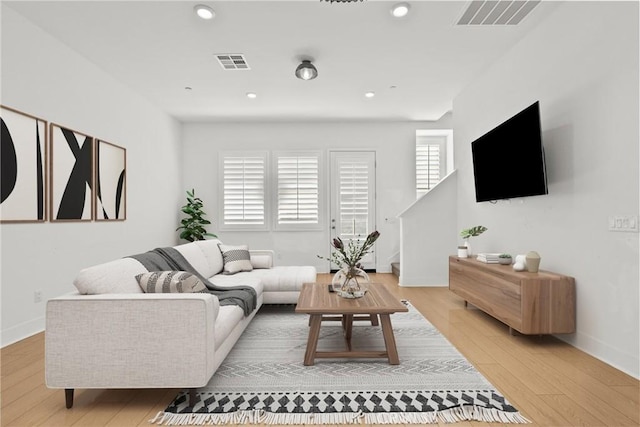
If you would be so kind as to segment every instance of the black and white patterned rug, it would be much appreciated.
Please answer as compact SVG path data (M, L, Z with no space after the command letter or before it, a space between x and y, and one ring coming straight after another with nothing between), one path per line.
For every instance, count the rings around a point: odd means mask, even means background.
M189 407L188 391L182 391L166 409L150 422L163 425L264 424L417 424L452 423L468 420L502 423L529 423L413 306L407 302L409 312L392 314L391 318L400 360L400 365L389 365L386 359L317 359L314 366L304 366L303 361L309 329L308 316L294 313L294 306L263 306L206 387L197 390L196 405ZM378 350L385 348L380 327L372 327L368 321L353 322L352 347L359 350ZM345 343L339 322L322 322L318 351L344 350Z

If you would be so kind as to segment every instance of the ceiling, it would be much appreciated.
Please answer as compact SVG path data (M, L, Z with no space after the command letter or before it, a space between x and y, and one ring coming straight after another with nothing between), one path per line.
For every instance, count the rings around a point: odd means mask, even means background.
M390 9L395 2L368 0L352 3L332 3L315 0L281 1L203 1L7 1L3 2L137 93L181 121L290 121L381 120L390 121L437 120L452 109L452 100L471 80L512 47L551 12L557 2L542 2L517 25L456 25L471 1L411 1L409 15L399 19L391 16ZM215 54L243 54L251 70L223 70ZM312 59L320 74L315 80L303 81L293 75L301 59ZM213 20L205 21L195 16L193 8L198 3L208 4L217 13ZM373 98L364 97L366 91L376 92ZM254 100L245 96L249 91L257 94Z

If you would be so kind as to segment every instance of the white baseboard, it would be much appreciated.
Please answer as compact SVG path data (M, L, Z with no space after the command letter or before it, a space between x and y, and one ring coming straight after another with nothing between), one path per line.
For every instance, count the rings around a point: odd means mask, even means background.
M409 277L402 275L399 278L399 286L406 287L448 287L448 279L445 278L444 280L437 278L413 277Z
M0 347L4 348L9 345L44 331L45 327L45 317L41 317L14 326L4 330L0 331Z
M557 338L569 344L615 368L637 379L640 379L640 359L637 354L626 353L603 342L587 334L578 331L576 334L567 336L563 335L556 335Z

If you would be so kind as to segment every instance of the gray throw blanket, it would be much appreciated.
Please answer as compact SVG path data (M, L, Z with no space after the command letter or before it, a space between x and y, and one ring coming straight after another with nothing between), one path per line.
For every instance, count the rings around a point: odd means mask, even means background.
M255 289L247 286L225 287L217 286L201 275L184 257L181 253L172 247L167 247L163 248L158 248L139 254L128 256L137 260L149 271L185 271L196 275L205 285L210 293L217 296L221 305L238 305L244 310L245 316L249 315L257 307L257 295Z

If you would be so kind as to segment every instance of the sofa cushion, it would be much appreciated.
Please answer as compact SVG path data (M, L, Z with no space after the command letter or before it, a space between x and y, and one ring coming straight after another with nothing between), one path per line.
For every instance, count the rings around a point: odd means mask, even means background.
M202 251L208 263L208 267L207 271L202 271L201 274L206 277L210 277L221 272L224 264L223 261L222 254L218 245L222 243L219 239L212 239L210 240L203 240L194 242Z
M150 272L137 275L136 278L142 290L146 293L185 293L206 292L207 288L201 280L196 276L188 272L180 271L160 271L158 272Z
M312 283L316 281L316 269L312 266L276 266L269 269L254 269L250 274L254 277L259 278L263 285L265 292L294 291L300 291L303 283Z
M218 244L224 261L223 274L234 274L245 271L245 272L254 270L253 269L249 252L247 245L230 245Z
M73 282L79 293L91 295L117 293L143 293L135 278L136 275L147 272L146 268L138 261L129 257L123 258L86 268L80 271Z
M198 272L205 277L209 277L209 263L204 253L200 247L194 242L184 244L173 247L191 264L191 266Z
M274 252L271 250L250 250L250 254L251 262L253 269L261 269L272 268L273 264Z
M255 270L251 272L242 272L232 275L218 274L208 279L210 282L217 286L225 288L239 286L249 286L254 288L259 299L263 292L264 288L262 281L259 277L254 274Z
M230 334L234 329L242 320L244 316L243 310L239 306L231 305L221 306L215 322L214 337L216 348L219 348L223 342L227 339Z

